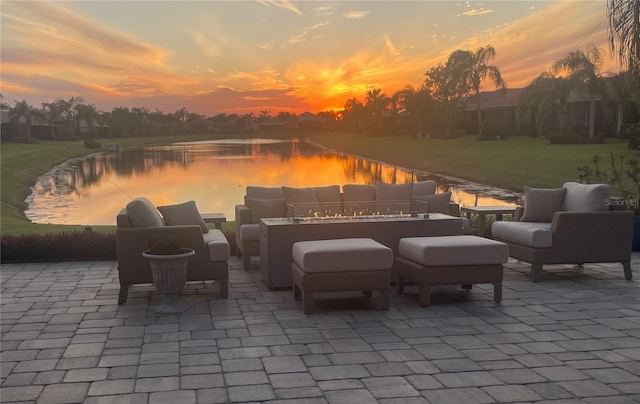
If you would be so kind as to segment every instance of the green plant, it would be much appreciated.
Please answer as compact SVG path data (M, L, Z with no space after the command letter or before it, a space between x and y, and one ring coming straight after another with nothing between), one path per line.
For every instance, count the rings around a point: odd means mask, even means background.
M628 209L633 210L635 215L640 215L640 153L630 158L625 158L625 156L618 155L609 152L608 166L601 167L602 157L599 155L593 155L589 164L577 167L578 176L582 182L590 183L595 181L607 183L612 187L617 195L622 198L622 202L626 205Z
M146 252L153 255L173 255L183 253L184 251L181 240L178 237L169 235L164 235L162 236L153 236L149 237L148 242L148 249Z

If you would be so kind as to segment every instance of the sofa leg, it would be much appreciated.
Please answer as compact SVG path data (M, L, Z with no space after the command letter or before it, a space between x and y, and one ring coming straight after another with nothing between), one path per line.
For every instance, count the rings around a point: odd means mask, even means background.
M494 291L494 302L496 303L500 303L502 299L502 282L495 282L493 283Z
M127 302L128 296L129 284L122 284L121 282L120 287L118 302L118 305L120 305Z
M243 258L244 271L249 271L251 268L251 264L250 255L246 254L245 254Z
M622 263L624 271L625 279L628 280L632 280L632 276L631 265L630 261L623 261Z
M228 297L228 278L223 279L219 280L219 290L220 298L227 299Z
M462 284L461 287L462 289L467 290L472 290L472 284Z
M294 300L299 300L301 296L301 291L297 284L294 283L293 288L294 296Z
M536 283L540 281L542 277L542 264L531 264L531 274L533 282Z
M396 293L398 294L402 294L404 290L404 279L401 277L403 276L397 276L396 283Z

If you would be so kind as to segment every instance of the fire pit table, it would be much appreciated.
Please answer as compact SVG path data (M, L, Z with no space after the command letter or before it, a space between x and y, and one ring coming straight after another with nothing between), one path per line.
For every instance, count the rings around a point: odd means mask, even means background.
M292 254L292 247L295 242L301 241L358 238L370 238L392 249L395 257L398 255L398 244L400 239L407 237L462 235L462 218L436 213L431 213L426 217L422 213L416 216L406 215L389 215L331 218L266 218L260 219L260 268L263 279L266 285L271 288L286 287L290 289L293 285L291 274Z

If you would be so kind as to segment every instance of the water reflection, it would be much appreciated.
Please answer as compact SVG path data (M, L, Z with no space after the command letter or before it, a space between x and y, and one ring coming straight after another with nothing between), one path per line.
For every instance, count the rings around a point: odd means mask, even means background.
M358 157L330 152L303 141L294 140L240 139L173 144L165 146L153 146L122 151L117 155L104 153L91 155L72 160L55 168L40 179L27 199L29 208L26 212L28 218L37 223L100 225L114 225L116 213L134 197L147 196L156 206L195 200L201 212L224 212L229 220L234 220L234 206L243 200L245 186L250 185L275 186L286 185L296 187L352 183L373 184L379 181L390 183L401 183L434 178L438 181L438 192L452 191L452 199L464 205L473 205L479 192L478 205L512 205L516 197L500 190L421 173L415 173L396 167Z

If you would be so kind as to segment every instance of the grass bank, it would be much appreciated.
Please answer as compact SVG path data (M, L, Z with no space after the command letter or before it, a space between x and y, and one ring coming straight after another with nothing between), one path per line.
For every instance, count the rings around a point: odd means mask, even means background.
M626 141L608 139L607 143L599 145L551 145L546 140L516 137L500 141L476 141L474 136L451 139L421 139L406 137L368 137L357 134L331 132L308 135L313 140L326 146L346 153L358 155L413 169L445 174L521 192L523 186L544 187L557 187L566 181L576 179L576 167L587 163L592 155L599 154L604 156L610 152L627 155L633 154L627 147ZM92 153L79 141L68 141L62 142L43 141L33 144L4 143L0 149L1 188L0 199L0 235L40 234L84 230L82 226L32 224L24 215L25 204L24 200L38 177L56 165L74 157ZM112 143L118 143L123 147L212 139L211 134L174 137L99 139L103 146ZM114 226L96 226L93 230L101 232L113 232ZM223 136L227 138L249 137L245 134ZM231 229L231 223L226 223L224 229Z
M617 139L609 139L603 144L552 145L545 139L522 137L513 137L498 141L478 141L473 135L450 139L432 139L404 137L369 137L357 134L322 133L311 136L314 141L337 150L413 169L448 175L484 184L521 192L524 186L537 187L560 187L566 181L577 180L577 167L588 163L593 155L599 154L605 158L610 152L631 157L635 153L627 148L628 141Z

